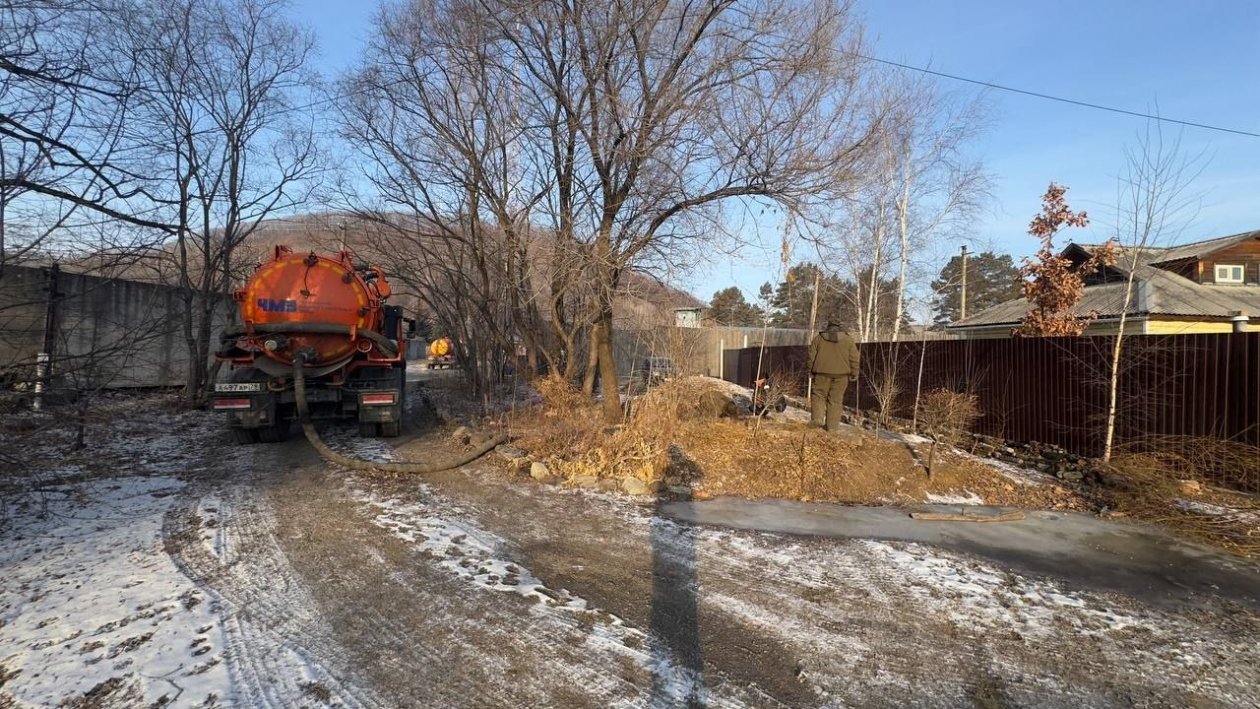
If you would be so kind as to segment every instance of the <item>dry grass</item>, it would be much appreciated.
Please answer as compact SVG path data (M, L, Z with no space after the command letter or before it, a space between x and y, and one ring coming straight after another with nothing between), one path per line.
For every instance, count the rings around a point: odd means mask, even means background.
M856 432L850 437L836 436L798 424L768 423L754 439L750 428L731 421L690 422L680 429L679 444L703 475L695 486L704 493L759 498L778 498L865 504L918 504L928 501L928 495L955 496L978 495L990 504L1040 508L1066 509L1079 506L1079 500L1064 488L1055 486L1038 487L1013 484L989 467L963 456L940 453L936 472L930 479L919 462L924 451Z
M833 435L795 423L767 420L754 427L750 418L733 418L728 397L719 384L698 376L671 381L636 400L624 425L606 426L598 405L566 385L549 381L538 383L544 407L519 413L512 427L522 435L516 443L563 476L636 477L647 482L689 483L698 498L721 495L863 504L921 504L933 496L980 497L987 504L1033 509L1090 510L1108 509L1165 526L1176 533L1247 555L1260 553L1260 498L1204 487L1194 496L1183 491L1181 480L1219 481L1223 463L1241 479L1260 475L1260 449L1215 441L1165 440L1156 448L1148 440L1143 451L1121 450L1115 458L1107 486L1069 488L1055 484L1022 484L1006 477L991 466L944 446L937 450L931 477L924 468L932 443L912 446L853 430L847 435ZM962 396L941 397L938 435L945 443L975 411Z
M1260 555L1260 497L1209 487L1214 482L1240 486L1260 479L1260 448L1239 443L1215 439L1180 436L1163 436L1120 447L1107 472L1108 486L1099 491L1100 502L1115 510L1171 528L1182 535L1220 546L1247 556Z
M733 418L729 399L713 380L692 376L667 382L636 401L624 426L606 427L597 405L572 388L551 380L538 385L544 408L523 414L512 425L522 435L516 444L547 462L553 470L565 476L636 477L646 481L690 482L698 495L734 495L752 498L780 498L868 504L913 504L926 502L928 494L960 496L978 495L991 504L1060 509L1079 507L1079 500L1063 488L1016 485L990 468L967 457L942 453L931 480L920 462L927 452L853 431L852 437L833 436L800 424L767 421L756 427L749 418Z
M689 388L666 383L641 398L624 425L606 426L600 407L585 397L580 391L563 382L548 379L538 382L535 386L543 400L542 416L526 411L512 422L512 428L522 434L517 444L547 462L553 471L569 478L590 475L606 478L634 477L649 483L662 479L671 462L670 448L678 422L688 414L689 406L684 400Z

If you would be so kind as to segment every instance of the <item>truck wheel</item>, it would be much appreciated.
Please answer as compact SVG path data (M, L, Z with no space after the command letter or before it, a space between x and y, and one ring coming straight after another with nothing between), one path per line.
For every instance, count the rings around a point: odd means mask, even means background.
M234 442L241 445L247 445L259 442L259 438L257 429L236 428L231 428L231 434Z
M380 422L380 433L381 437L389 438L398 437L401 431L401 423L397 421L393 421L389 422Z
M373 438L377 436L377 424L373 422L359 422L359 436L365 438Z

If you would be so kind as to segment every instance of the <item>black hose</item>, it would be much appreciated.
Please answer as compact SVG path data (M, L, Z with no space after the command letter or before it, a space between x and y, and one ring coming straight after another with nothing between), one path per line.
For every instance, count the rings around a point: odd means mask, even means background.
M351 470L367 471L378 470L388 472L420 474L429 474L461 467L485 455L499 445L507 442L508 438L504 435L497 436L467 453L450 459L424 463L412 462L378 463L350 458L334 451L322 441L309 417L309 411L305 394L305 375L303 369L305 357L299 353L294 362L294 388L299 419L306 438L326 460Z

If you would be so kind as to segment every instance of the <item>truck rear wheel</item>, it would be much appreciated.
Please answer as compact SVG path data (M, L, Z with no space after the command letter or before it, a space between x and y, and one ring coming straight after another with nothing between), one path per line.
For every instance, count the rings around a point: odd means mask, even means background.
M397 421L393 421L389 422L380 422L380 433L381 437L391 438L399 436L401 431L401 423Z
M243 445L253 444L258 442L259 438L257 429L236 428L230 428L231 434L235 443Z
M377 436L377 424L374 422L359 422L359 436L365 438L372 438Z

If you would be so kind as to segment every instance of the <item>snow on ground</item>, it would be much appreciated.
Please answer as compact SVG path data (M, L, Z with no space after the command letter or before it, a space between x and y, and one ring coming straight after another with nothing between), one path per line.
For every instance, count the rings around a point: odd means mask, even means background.
M394 439L372 438L359 437L357 428L349 427L343 424L325 426L320 432L321 439L335 451L349 457L374 462L389 462L394 459L393 448Z
M162 518L184 483L168 478L123 477L92 484L57 487L48 503L46 517L30 515L15 519L0 550L0 666L9 677L0 696L11 695L20 706L53 706L96 689L124 706L167 702L171 706L214 706L230 683L223 655L225 638L212 602L178 570L163 551Z
M699 698L702 705L718 707L739 706L726 699L707 696L701 679L692 669L674 664L667 650L641 630L627 625L622 618L590 605L586 600L564 589L552 589L523 565L512 561L505 541L478 526L448 501L436 497L428 487L421 485L418 490L419 501L407 501L352 489L351 496L376 511L374 523L412 545L448 573L484 590L516 594L534 602L531 613L569 622L573 616L596 618L601 622L591 624L585 643L591 654L628 659L638 664L660 683L655 689L671 699L671 704L684 705L691 699Z
M1224 520L1253 525L1260 525L1260 511L1242 509L1193 500L1183 500L1177 500L1177 506L1184 510L1211 517L1218 517Z
M977 463L990 467L1012 483L1023 486L1042 486L1059 484L1057 478L1046 473L1033 469L1021 467L1007 462L972 454L960 449L954 449L954 452L968 458Z
M917 434L892 431L885 429L880 429L878 433L880 439L912 445L923 445L931 443L931 439Z
M1056 584L1008 573L986 564L916 544L898 546L872 541L863 541L864 550L902 575L925 607L932 607L963 625L1011 629L1033 638L1049 638L1062 631L1062 623L1070 625L1075 633L1087 635L1142 625L1142 620L1126 614L1114 612L1095 599L1065 591Z
M970 491L964 490L965 495L945 495L929 493L926 494L926 499L928 503L937 504L962 505L982 505L986 503L981 497Z
M705 531L698 536L702 579L717 573L739 579L752 569L759 570L762 588L720 587L710 579L701 601L716 612L732 613L761 632L802 650L801 674L828 705L853 689L854 676L875 662L882 670L862 679L871 696L879 696L881 682L896 694L934 697L934 705L971 705L975 701L957 693L958 668L921 674L923 668L943 668L960 659L952 648L951 632L971 638L990 660L985 670L1008 688L1011 705L1052 705L1059 706L1110 705L1114 702L1082 694L1055 672L1038 672L1035 656L1070 657L1089 647L1091 672L1153 688L1156 694L1187 690L1218 706L1254 706L1255 662L1260 651L1253 638L1207 631L1199 615L1164 612L1106 594L1069 591L1057 582L1010 573L986 563L923 545L856 540L820 545L790 542L776 535ZM885 627L925 633L922 643L889 644ZM777 594L779 601L769 606L759 601L762 593ZM939 645L930 641L933 633L943 634Z

